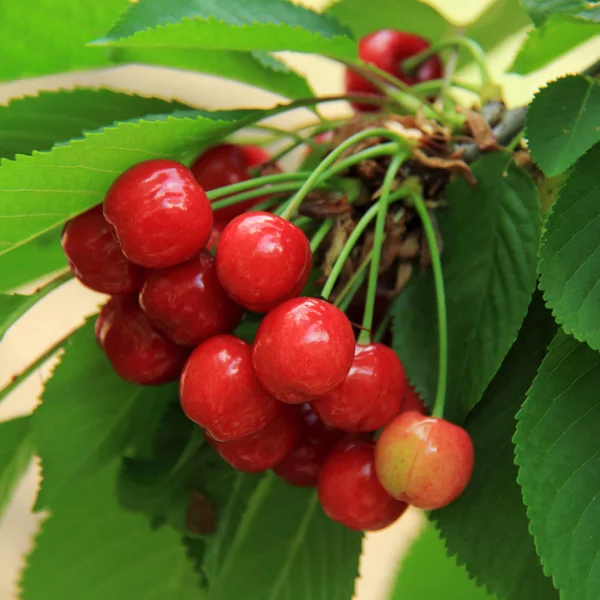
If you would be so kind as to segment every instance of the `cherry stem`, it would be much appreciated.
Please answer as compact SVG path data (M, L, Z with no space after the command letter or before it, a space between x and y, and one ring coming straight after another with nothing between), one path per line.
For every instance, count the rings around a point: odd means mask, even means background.
M358 339L359 344L369 344L373 325L375 301L379 274L379 268L381 260L382 248L385 235L385 227L387 215L388 204L393 184L399 169L408 156L406 152L398 152L393 158L387 171L382 185L373 242L373 255L370 268L364 314L362 324L362 330Z
M217 199L251 189L270 184L282 183L283 182L288 183L292 181L304 181L311 173L307 172L285 173L276 174L250 179L245 181L211 190L206 193L207 197L211 202Z
M313 147L317 147L317 143L310 137L306 138L294 130L285 130L272 126L261 124L257 124L250 127L250 129L255 129L260 131L264 131L272 133L278 138L285 137L291 138L300 143L300 144L304 144L304 143Z
M412 91L420 96L430 94L430 93L439 91L443 88L445 81L444 79L436 79L413 85ZM455 80L450 80L450 85L457 88L477 94L481 93L480 87L464 82L459 82Z
M324 221L313 235L310 244L311 252L314 254L331 229L333 225L333 220L329 219Z
M373 255L373 249L371 249L358 268L336 298L335 305L339 307L342 312L345 312L366 278L367 270Z
M411 195L416 210L421 220L423 228L430 252L436 295L438 319L439 349L439 359L437 391L433 411L433 416L443 418L444 414L447 381L448 359L448 341L446 303L443 274L436 233L427 208L421 195L413 191Z
M373 337L373 342L381 342L389 326L392 319L392 313L389 309L385 315L377 329Z

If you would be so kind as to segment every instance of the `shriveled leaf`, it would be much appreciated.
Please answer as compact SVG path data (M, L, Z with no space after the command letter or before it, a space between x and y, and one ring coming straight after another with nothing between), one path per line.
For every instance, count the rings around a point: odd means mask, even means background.
M217 578L210 585L210 600L229 600L240 597L250 600L278 600L285 597L290 600L322 597L331 600L348 600L352 595L357 575L362 536L331 521L320 508L315 489L294 488L270 474L265 476L250 498L248 507L228 549Z
M580 19L592 21L600 21L600 7L597 2L590 2L586 0L521 0L524 6L533 22L538 26L545 22L549 18L556 14L576 17Z
M42 464L44 481L36 505L38 509L52 507L69 493L75 482L92 476L104 466L118 459L125 449L147 431L147 424L152 421L156 411L162 412L166 403L174 397L172 386L145 387L129 384L116 375L94 338L94 320L92 319L73 334L66 345L63 357L46 384L41 405L34 411L32 427L35 442Z
M456 179L447 189L448 210L439 213L439 226L444 243L443 264L448 317L449 363L446 408L448 419L461 421L479 401L516 338L526 313L536 283L536 259L541 219L537 189L528 175L510 162L504 154L496 153L485 156L473 165L473 173L478 182L474 188L463 179ZM435 398L438 364L437 322L433 278L430 269L416 275L394 304L394 348L402 360L410 379L428 404Z
M115 466L109 466L91 477L73 481L68 494L64 494L52 508L52 515L43 524L34 549L22 574L21 584L23 600L75 599L82 600L135 600L200 600L206 597L193 563L188 557L180 535L167 528L152 531L146 518L122 510L116 501L114 490L116 471Z
M357 47L348 30L337 20L283 0L141 0L129 8L106 36L95 43L121 46L181 48L249 51L276 51L287 50L316 53L340 57L353 58L357 52Z
M549 307L553 310L555 317L568 333L572 333L577 339L587 342L593 349L600 349L600 329L598 325L598 312L600 305L600 292L598 284L600 280L600 228L598 224L600 215L600 184L598 180L598 162L600 158L600 144L597 144L576 163L560 193L545 226L545 232L539 258L540 284Z
M600 354L562 332L558 332L527 395L527 400L518 414L518 425L514 440L516 444L516 461L519 466L519 478L532 532L545 572L552 577L562 600L594 600L600 596L600 522L598 518L600 506L600 403L597 390L600 385Z
M0 423L0 517L9 500L14 489L33 457L34 447L30 430L31 422L30 416L24 416Z
M474 442L476 462L472 479L468 487L458 499L447 507L432 514L450 553L457 556L459 564L465 564L469 574L490 591L507 600L551 600L559 597L550 580L544 576L531 534L520 487L517 482L517 468L514 462L514 447L512 440L516 426L515 416L521 405L543 359L547 348L557 328L549 311L545 308L540 294L536 294L517 340L484 395L483 399L467 417L466 428Z
M574 18L557 15L553 15L545 21L542 27L530 30L509 71L520 74L528 74L539 69L595 36L600 34L600 23L586 22ZM590 56L590 64L594 57Z

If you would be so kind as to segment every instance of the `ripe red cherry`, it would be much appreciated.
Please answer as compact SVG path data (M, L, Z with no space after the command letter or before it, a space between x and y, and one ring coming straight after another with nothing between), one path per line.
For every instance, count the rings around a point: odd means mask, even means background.
M207 250L211 251L216 248L220 239L222 232L226 225L226 223L219 221L215 221L213 225L213 230L212 228L211 234L206 246Z
M230 298L220 284L217 277L214 259L208 252L202 252L199 256L179 265L149 272L140 295L140 304L153 323L178 344L195 346L212 336L233 331L240 323L244 310Z
M199 184L207 191L242 182L250 179L249 169L267 161L269 156L262 148L251 146L241 146L233 144L220 144L207 150L197 157L191 167L191 171ZM264 199L259 197L214 211L215 220L226 223Z
M298 227L276 215L265 212L251 212L236 217L225 228L218 243L216 257L218 277L226 291L241 305L255 312L267 312L285 300L295 296L301 292L308 278L312 264L312 255L307 237Z
M447 505L457 498L467 485L471 477L474 461L474 451L472 442L468 433L460 427L442 419L426 416L416 412L407 412L401 414L384 428L376 444L375 463L377 474L382 485L391 495L416 507L426 510L438 509Z
M184 368L180 382L180 396L181 404L186 416L206 430L211 437L218 441L233 441L254 433L263 428L274 419L281 405L262 387L254 372L251 347L242 340L230 335L219 335L204 342L193 351Z
M406 378L403 366L395 353L389 348L381 344L375 343L367 345L356 345L354 361L348 375L340 386L317 398L313 404L313 408L321 420L331 426L349 432L367 432L374 431L386 425L399 414L406 385Z
M265 387L283 403L300 403L309 401L337 387L347 375L353 362L355 342L351 324L343 312L328 302L313 298L296 298L284 302L265 316L258 329L253 347L253 360L257 375Z
M280 405L280 409L274 420L258 432L238 440L227 443L212 442L213 446L222 458L237 470L248 472L260 472L271 468L281 461L293 448L300 434L300 427L298 415L293 412L290 407Z
M427 414L427 408L423 402L420 396L416 391L413 386L407 384L402 403L402 412L406 412L413 411L417 412L423 415Z
M379 482L375 473L373 442L367 438L348 436L337 445L326 459L321 469L318 480L318 495L324 511L332 519L351 529L362 531L373 531L382 529L390 525L400 517L407 507L405 503L394 499L384 489Z
M103 307L98 318L95 331L97 340L107 356L116 372L124 379L130 382L143 385L154 385L177 379L189 353L186 349L179 346L170 340L154 327L139 306L137 296L117 296L110 299Z
M278 476L291 485L303 487L312 487L316 486L322 463L336 443L343 437L344 433L328 426L321 422L309 404L305 403L298 407L301 423L300 439L294 448L273 470Z
M212 209L204 191L195 180L191 172L183 164L170 160L151 160L135 165L118 177L109 190L104 201L104 215L114 228L124 254L135 263L150 268L162 268L183 262L202 250L209 238L213 223Z
M111 295L128 294L139 290L142 284L144 270L127 259L113 236L108 223L103 215L101 204L75 217L66 223L62 233L61 243L71 269L75 276L86 286L96 291Z
M414 85L418 83L441 78L443 73L441 61L436 55L421 63L414 73L406 73L401 66L403 61L422 52L430 47L430 43L422 37L410 33L388 29L383 29L372 33L362 38L359 43L359 55L361 59L396 77L408 85ZM365 95L382 96L382 92L374 85L347 68L346 73L346 89L348 93L352 93ZM355 103L355 109L362 112L370 112L380 110L376 105Z

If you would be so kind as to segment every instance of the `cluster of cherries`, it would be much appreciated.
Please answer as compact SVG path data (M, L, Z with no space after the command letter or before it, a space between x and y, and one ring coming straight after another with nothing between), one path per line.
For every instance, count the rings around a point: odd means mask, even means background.
M252 169L269 159L260 147L222 144L201 154L190 168L170 160L151 160L135 165L116 178L102 204L66 223L61 242L74 274L88 287L112 296L101 311L96 324L96 339L118 374L128 382L152 386L180 378L180 403L186 415L204 430L208 443L234 468L251 473L272 469L284 480L296 486L316 486L324 511L333 519L355 530L376 530L388 526L402 514L408 504L429 510L449 504L467 485L473 465L473 447L466 431L444 420L428 416L418 396L407 383L402 363L391 349L381 343L357 344L350 320L340 309L323 299L301 296L313 264L310 244L303 230L271 212L251 210L259 198L214 211L205 192L250 179ZM248 311L264 314L252 345L232 334Z

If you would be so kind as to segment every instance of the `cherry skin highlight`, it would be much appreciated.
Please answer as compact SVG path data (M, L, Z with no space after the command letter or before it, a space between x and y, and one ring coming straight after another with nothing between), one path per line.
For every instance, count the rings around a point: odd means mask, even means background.
M254 433L263 428L273 420L280 409L280 405L261 385L254 372L251 347L242 340L230 335L218 335L204 342L193 351L184 368L180 381L180 399L183 410L187 417L202 427L216 441L229 442Z
M101 204L67 221L62 232L61 242L63 250L68 260L72 272L85 286L102 293L113 295L128 294L139 290L143 282L144 269L134 264L126 258L113 236L109 225L103 215Z
M359 43L359 57L365 62L373 65L402 81L408 85L412 85L443 77L443 68L440 59L436 56L431 57L418 66L414 73L406 73L402 67L402 62L422 52L430 47L430 43L422 37L410 33L389 29L382 29L363 37ZM380 97L384 94L371 83L351 70L347 68L345 81L346 91L350 94L370 95ZM354 108L360 112L374 112L380 110L379 106L362 103L353 103Z
M220 282L232 298L239 304L255 312L267 312L289 298L293 297L301 292L308 278L312 264L312 255L307 237L298 227L276 215L265 212L250 212L234 218L223 230L217 248L216 256L217 272Z
M367 438L348 436L335 447L325 461L321 469L318 480L318 495L324 511L331 519L342 524L351 529L361 531L376 531L389 526L399 518L408 507L405 503L394 499L384 489L379 482L375 473L373 442Z
M317 398L313 404L313 408L321 420L331 426L349 432L371 432L385 426L400 413L402 401L406 386L406 378L403 366L395 353L389 348L381 344L374 343L367 345L356 344L354 360L348 375L340 386Z
M183 262L201 251L210 237L213 223L212 207L204 191L198 184L189 170L183 164L170 160L150 160L133 166L118 177L109 190L104 201L104 215L114 229L124 254L134 263L150 268L163 268Z
M401 414L385 427L377 441L375 453L375 467L381 484L391 495L418 508L429 510L442 508L456 499L469 483L474 465L474 451L472 442L468 434L464 429L445 420L433 417L425 416L417 412L407 412Z
M331 450L344 436L343 432L332 428L321 422L309 403L298 405L298 412L301 422L300 438L294 448L273 470L279 477L291 485L302 487L313 487L317 484L319 472L324 461Z
M237 470L245 472L260 472L270 469L282 460L293 448L300 434L299 416L294 413L291 407L281 406L279 412L273 421L259 431L236 441L226 443L212 442L213 446L222 458Z
M137 296L115 296L108 301L101 310L95 329L97 341L107 356L117 374L127 381L142 385L155 385L177 379L190 352L174 343L153 326L139 306Z
M266 315L258 328L253 349L253 361L258 378L269 391L283 403L302 403L328 392L341 384L352 366L355 343L352 327L344 313L328 302L314 298L295 298L281 304Z
M140 295L140 304L153 323L179 345L196 346L210 337L220 334L232 332L241 321L244 310L230 298L220 284L217 276L214 258L207 252L202 252L199 256L179 265L159 270L150 271Z

